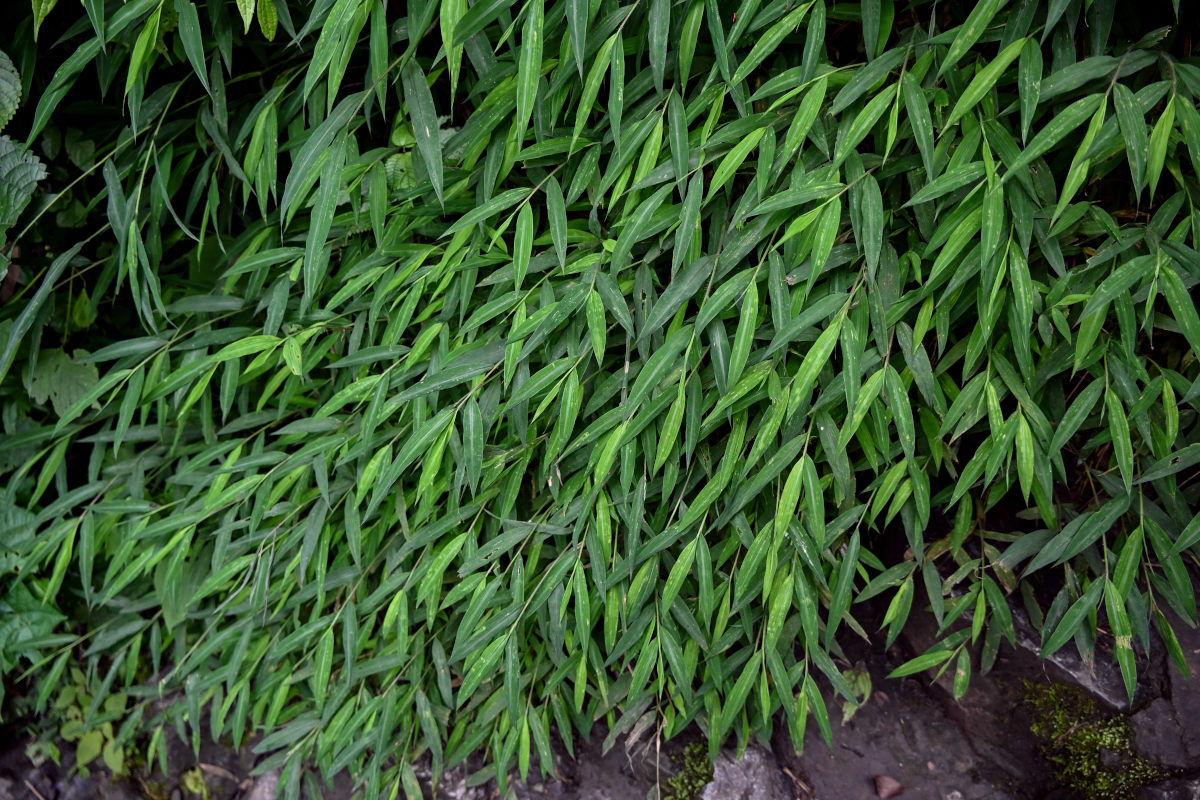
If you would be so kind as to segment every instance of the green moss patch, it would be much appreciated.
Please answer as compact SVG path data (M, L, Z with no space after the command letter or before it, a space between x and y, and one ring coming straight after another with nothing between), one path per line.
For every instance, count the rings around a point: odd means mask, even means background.
M1095 700L1081 690L1059 684L1041 684L1025 681L1025 698L1033 713L1032 732L1041 740L1043 752L1061 785L1085 800L1121 800L1134 797L1139 788L1167 777L1168 773L1139 753L1133 745L1129 719L1124 715L1107 715L1099 711Z
M714 772L712 763L708 757L707 748L701 743L697 742L686 746L681 755L682 765L680 771L668 781L662 790L662 800L698 800L704 789L713 779Z

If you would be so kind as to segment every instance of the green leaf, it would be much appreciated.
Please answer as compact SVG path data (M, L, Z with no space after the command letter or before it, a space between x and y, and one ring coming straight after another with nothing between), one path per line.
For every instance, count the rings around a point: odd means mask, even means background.
M23 146L14 142L7 136L0 136L0 174L5 178L0 184L0 242L6 231L17 222L19 216L32 199L37 184L45 178L47 173L39 159Z
M49 14L57 4L57 0L32 0L32 6L34 30L34 39L36 41L41 25ZM87 761L80 759L80 763L87 763ZM0 129L4 126L0 124Z
M796 406L803 400L807 400L821 369L824 367L839 337L845 314L844 311L835 318L833 323L822 332L804 358L793 380L792 389L792 404Z
M0 50L0 132L5 127L15 114L20 104L22 93L21 79L17 69L10 58L4 51ZM40 24L40 20L35 20L35 30Z
M656 91L662 93L666 64L666 60L669 49L667 41L671 26L671 0L650 0L648 12L649 19L648 46L651 71Z
M668 99L669 139L675 177L678 185L682 187L686 185L686 180L690 155L686 114L683 104L678 94L672 91ZM685 230L681 225L681 230Z
M567 17L572 49L580 78L584 75L587 33L590 17L589 0L567 0ZM603 62L605 58L599 58L596 62Z
M517 216L516 234L513 251L513 258L515 281L515 288L519 290L529 266L532 251L533 233L533 223L532 212L528 204L522 204Z
M693 263L677 274L652 308L641 330L641 335L645 337L661 329L678 311L686 303L712 278L716 262L712 257L706 257Z
M478 404L474 398L469 398L464 405L462 415L462 423L463 431L462 435L465 458L464 466L467 482L473 492L477 490L482 472L485 438L481 411Z
M1128 420L1121 403L1115 392L1109 390L1105 395L1105 402L1109 423L1109 429L1117 462L1126 492L1130 491L1132 485L1133 471L1133 451Z
M1157 461L1141 473L1136 483L1140 484L1164 478L1194 466L1200 462L1200 443L1193 443L1182 448Z
M729 363L727 386L735 386L740 378L749 356L758 322L758 294L756 284L751 280L742 299L739 319Z
M1023 143L1028 140L1028 135L1040 98L1043 70L1043 60L1040 46L1031 38L1026 38L1021 54L1018 69L1018 90L1020 98L1021 124L1021 139Z
M513 128L515 132L514 137L518 142L523 140L526 127L531 117L536 99L542 64L542 54L544 31L544 14L542 0L529 0L526 15L526 20L522 30L522 42L519 51L519 66L516 98L517 110Z
M424 74L415 60L409 60L402 69L401 76L405 101L411 120L412 128L416 143L439 203L444 204L443 185L442 144L437 117L428 83Z
M596 100L603 77L608 68L609 57L614 46L619 40L619 32L606 39L596 56L589 71L583 87L581 99L576 114L571 140L571 150L574 150ZM581 55L579 61L581 70L583 62Z
M461 230L467 229L492 217L510 208L518 202L529 198L530 194L527 189L518 188L508 190L493 197L485 203L474 208L469 212L461 217L442 234L443 238Z
M808 457L804 455L793 467L785 481L775 514L774 533L777 539L783 536L794 518L800 497L805 467Z
M1120 597L1127 597L1132 590L1141 562L1143 550L1144 536L1143 528L1139 526L1127 537L1113 572L1112 581Z
M691 540L683 549L671 569L659 602L660 609L669 609L673 604L686 578L691 571L695 556L698 541L698 537Z
M244 28L243 33L248 33L253 22L256 3L255 0L237 0L237 6L244 24Z
M888 679L903 677L931 669L944 663L954 655L955 651L950 649L933 650L909 660L889 673Z
M1144 117L1131 90L1123 84L1118 82L1113 85L1113 97L1122 136L1126 144L1126 151L1136 192L1140 194L1146 183L1146 161L1149 148L1149 141Z
M1050 447L1053 451L1059 451L1079 429L1095 406L1105 388L1103 381L1091 381L1072 402L1055 431Z
M1200 315L1185 286L1172 264L1166 264L1158 270L1162 288L1174 318L1183 332L1194 354L1200 354Z
M1027 501L1035 479L1034 472L1037 455L1033 439L1032 431L1024 415L1019 414L1017 418L1018 422L1016 433L1016 447L1018 475L1023 499Z
M87 355L86 351L76 350L73 357L60 350L46 350L39 355L36 369L32 373L26 389L34 403L44 404L49 400L57 416L63 417L71 406L88 395L100 381L97 368L93 364L81 363L77 360ZM97 402L93 407L100 408Z
M757 39L749 54L745 57L731 79L731 83L740 83L769 55L775 52L784 39L797 27L811 8L814 3L808 2L792 10Z
M1009 165L1009 171L1003 176L1002 184L1008 181L1012 176L1020 173L1036 159L1042 156L1087 119L1093 116L1098 106L1105 101L1104 95L1089 95L1073 103L1061 112L1055 115Z
M102 730L94 729L88 731L82 735L76 744L76 763L82 766L89 764L101 755L104 744L104 736Z
M978 72L956 102L945 123L946 128L951 126L970 110L974 108L994 86L999 78L1010 65L1017 59L1026 43L1026 39L1019 39L1009 45L994 58L988 61L985 67ZM972 16L985 6L997 7L1004 0L986 0L977 6ZM960 39L971 24L971 18L960 31ZM943 63L943 70L950 59L949 55L947 61Z
M829 113L838 116L882 80L894 69L904 61L906 54L904 48L895 48L878 57L865 67L861 68L839 92L829 109Z
M326 697L332 670L332 661L334 645L333 627L327 627L321 637L316 649L312 686L317 706L323 707Z
M568 229L565 202L559 182L551 175L546 182L546 195L549 223L553 244L560 268L565 267L566 263Z
M273 41L277 32L278 20L278 12L275 4L276 0L257 0L257 16L259 21L260 29L264 36L269 41Z
M1042 658L1048 657L1057 651L1071 639L1084 623L1088 616L1098 605L1106 582L1102 580L1097 580L1092 582L1084 594L1075 601L1063 616L1059 623L1044 641L1041 651Z
M862 178L862 196L860 214L863 222L862 229L862 245L868 270L874 273L878 266L884 239L884 211L882 194L877 181L872 175L868 174Z
M1146 176L1151 198L1155 195L1160 177L1166 161L1166 153L1170 135L1174 127L1175 107L1173 103L1168 103L1159 117L1156 121L1149 138L1149 148L1147 152L1146 171Z
M928 108L928 104L923 91L910 73L905 72L900 80L905 102L905 108L909 117L914 136L924 164L927 180L932 181L935 177L935 164L934 160L935 148L933 136L933 124Z
M725 186L750 153L758 144L764 133L764 129L758 128L739 141L724 157L713 173L705 203L711 202L713 196Z
M950 69L955 66L964 54L977 42L999 10L1006 4L1006 0L982 0L974 5L965 22L960 26L948 51L939 68L938 76L943 75Z
M933 180L912 196L903 206L906 207L934 200L974 182L980 181L984 177L985 171L983 162L974 162L946 172Z
M309 178L339 133L348 126L355 112L360 99L360 95L351 95L342 100L316 129L310 134L293 159L292 167L288 174L280 201L281 212L288 220L296 212L298 203L304 198L299 195L303 186L305 191L310 187Z

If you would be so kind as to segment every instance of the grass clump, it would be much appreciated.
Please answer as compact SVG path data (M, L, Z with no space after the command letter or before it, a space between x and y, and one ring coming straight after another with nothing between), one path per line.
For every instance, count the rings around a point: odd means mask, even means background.
M256 746L291 800L345 769L369 798L414 789L413 760L427 755L435 773L473 758L500 770L552 764L554 733L704 730L712 751L786 725L798 747L809 719L832 738L824 686L855 702L837 640L865 632L856 602L881 602L889 641L918 609L931 608L944 635L901 672L953 667L959 693L1015 634L1009 602L1019 596L1041 626L1045 653L1109 635L1131 693L1155 626L1182 660L1162 613L1168 606L1194 625L1200 428L1200 317L1196 315L1200 68L1173 10L1103 2L560 0L467 3L462 0L88 0L82 7L37 0L0 11L11 36L0 69L0 657L6 718L42 713L79 670L90 693L79 731L112 725L102 744L140 764L164 757L165 731Z

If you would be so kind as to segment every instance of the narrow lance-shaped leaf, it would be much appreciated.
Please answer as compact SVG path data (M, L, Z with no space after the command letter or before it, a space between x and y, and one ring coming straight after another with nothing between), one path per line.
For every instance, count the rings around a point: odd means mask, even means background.
M519 143L523 140L526 127L532 114L536 99L542 63L542 52L544 29L543 0L529 0L519 53L519 66L517 90L517 111L513 126L514 137Z
M425 75L415 60L408 60L401 73L405 101L412 123L412 128L417 147L439 202L444 204L443 185L442 147L438 121L432 97Z

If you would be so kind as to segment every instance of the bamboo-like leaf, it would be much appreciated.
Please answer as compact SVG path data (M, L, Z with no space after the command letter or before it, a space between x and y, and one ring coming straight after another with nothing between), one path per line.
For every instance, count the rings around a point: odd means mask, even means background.
M515 289L520 289L529 266L532 251L533 235L533 223L532 212L528 203L520 207L517 217L516 234L514 245L513 258L515 281Z
M750 153L758 144L764 133L764 129L760 128L749 133L749 135L739 141L724 157L713 173L705 203L711 202L713 196L725 186Z
M1128 421L1123 407L1114 392L1110 391L1105 393L1105 402L1114 451L1121 476L1127 493L1132 486L1133 472L1133 452Z
M582 95L575 118L571 142L571 149L573 150L582 132L599 92L601 82L608 67L608 62L611 51L619 39L619 34L614 34L604 41L590 69L582 91ZM579 64L582 68L582 55ZM576 44L581 47L581 43Z
M671 28L671 3L667 0L651 0L648 11L649 19L648 41L649 45L649 55L652 74L656 90L661 93L663 89L663 81L668 51L667 39Z
M922 158L927 178L931 182L935 179L933 125L924 93L911 74L905 72L901 80L901 86L904 96L906 109L917 145Z
M586 52L587 30L589 24L590 14L588 0L567 0L567 13L568 25L574 58L577 66L580 78L584 76L584 69ZM597 63L605 59L599 58Z
M1023 38L1012 43L1003 50L978 73L960 96L945 122L947 128L956 122L971 109L992 89L1003 72L1017 59L1026 43ZM991 0L991 2L983 2L976 7L976 11L986 6L996 7L1002 0ZM943 64L943 70L950 61L950 55ZM964 33L971 23L969 19L964 28Z
M1022 143L1026 141L1040 98L1043 70L1043 61L1041 49L1033 39L1029 38L1025 42L1021 52L1018 70L1018 87L1020 98L1021 122L1020 126Z
M742 61L731 80L734 83L740 83L770 54L776 50L780 44L800 23L811 8L814 3L810 2L801 5L791 11L758 38L750 52Z
M924 187L905 203L905 207L934 200L974 182L978 181L984 177L984 165L980 162L974 162L943 173Z
M1048 606L1028 608L1046 648L1110 646L1128 691L1141 679L1134 648L1152 644L1151 619L1177 665L1187 656L1161 611L1197 621L1191 559L1200 542L1191 474L1199 463L1200 337L1192 183L1200 152L1195 67L1165 57L1153 14L1112 15L1112 3L941 2L921 20L889 2L651 0L638 4L488 0L424 2L246 0L201 10L193 0L85 1L75 25L35 1L29 32L53 22L54 48L15 37L0 57L0 123L37 87L26 144L0 136L0 487L0 680L17 675L43 709L88 676L86 712L165 757L163 728L128 700L147 673L166 677L158 717L210 719L206 733L239 746L256 727L262 770L280 769L280 795L295 799L338 771L356 775L364 795L420 794L414 759L427 752L431 775L468 761L504 779L553 760L550 725L568 746L585 722L607 716L609 744L706 721L714 755L732 737L766 736L779 708L799 745L810 717L836 748L827 693L863 702L832 653L846 628L890 647L926 602L941 630L897 673L946 678L960 697L1018 633L1011 606L1030 580L1062 586ZM853 617L855 600L885 599L882 628L870 632ZM996 532L995 500L1016 491L1023 524ZM119 764L119 746L92 738L84 752ZM861 53L846 45L846 24L861 22Z
M1146 167L1149 144L1144 117L1130 89L1122 83L1116 83L1113 88L1113 98L1122 136L1125 141L1130 170L1133 178L1135 190L1140 194L1146 182Z
M405 101L412 123L412 128L416 143L439 203L443 203L443 172L439 126L430 90L425 75L415 61L410 60L404 67L401 74Z
M517 114L514 123L514 138L519 142L524 139L524 132L531 116L536 99L542 63L542 53L544 29L544 16L542 0L529 0L525 23L522 30L522 43L519 51L520 59L516 99Z
M1035 135L1033 139L1009 166L1009 170L1004 176L1001 182L1006 182L1012 177L1057 144L1067 135L1095 113L1096 109L1105 99L1103 95L1089 95L1073 103L1060 113L1056 115Z
M947 70L955 66L961 58L978 40L997 13L1005 4L1005 0L984 0L975 5L963 25L959 28L951 45L939 69L939 75L945 74Z
M753 339L758 322L758 293L756 283L751 280L742 299L738 324L730 357L727 384L734 387L740 379L753 345Z
M1051 655L1062 647L1080 629L1089 613L1097 607L1106 582L1102 580L1096 580L1090 585L1084 594L1075 601L1063 616L1059 623L1044 641L1041 651L1044 657Z

